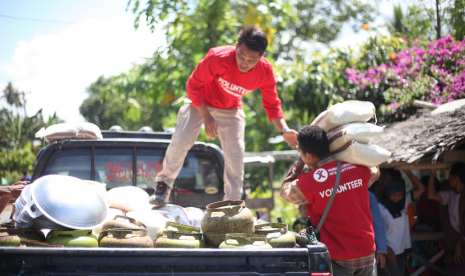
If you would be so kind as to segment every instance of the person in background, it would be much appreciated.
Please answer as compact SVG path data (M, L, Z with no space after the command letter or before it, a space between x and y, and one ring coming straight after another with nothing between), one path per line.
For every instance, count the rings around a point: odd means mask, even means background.
M244 167L243 160L244 156L245 114L242 108L242 101L241 97L260 88L263 106L269 119L281 134L284 140L293 148L297 145L297 132L287 126L281 106L281 101L278 97L273 67L264 57L268 44L267 36L261 29L255 26L248 26L240 31L236 46L221 46L210 49L207 55L201 60L189 79L186 86L188 97L183 107L179 110L176 128L163 161L163 170L157 174L155 181L157 185L153 196L149 197L149 203L162 206L168 202L171 190L175 180L180 172L183 162L188 151L193 146L204 123L206 136L214 139L219 136L224 154L224 200L238 200L242 196Z
M375 193L377 200L381 195L381 194L385 187L388 180L392 177L401 177L401 175L400 171L389 168L390 169L380 169L380 175L378 181L377 181L372 185L375 189L374 193ZM373 191L373 187L369 187L371 188L369 189Z
M465 197L462 192L465 185L465 163L458 162L453 164L449 172L449 184L452 189L440 191L434 191L434 177L437 171L436 169L431 170L428 188L428 198L439 202L443 205L448 207L449 221L449 225L453 227L444 227L446 250L445 260L447 265L448 275L465 275L465 220Z
M419 179L408 170L404 171L411 181L414 189L406 194L406 188L405 181L400 177L391 177L386 183L386 185L379 198L379 207L384 223L386 234L387 247L388 253L387 252L388 261L386 267L389 275L396 276L402 276L405 254L411 247L409 221L407 210L409 204L423 193L425 188Z
M385 267L387 250L386 235L383 222L376 197L376 196L372 191L368 190L370 201L370 210L373 222L373 227L375 236L376 252L376 259L379 266L382 270Z
M294 222L292 226L292 230L297 233L299 233L302 229L306 229L306 221L308 217L306 207L303 203L301 206L300 204L298 210L301 216L297 218Z
M417 222L414 226L414 230L420 232L442 231L441 227L439 202L429 199L427 191L429 186L429 180L430 176L423 176L421 179L422 184L427 188L420 196L417 201ZM430 240L412 241L412 251L421 257L428 260L438 253L444 241L441 239L439 240ZM421 262L414 258L413 257L411 266L414 271L422 266ZM435 191L439 191L441 188L441 184L437 178L434 178ZM436 272L428 268L425 273L430 273L427 275L435 275Z
M7 186L0 186L0 213L2 212L11 200L17 199L20 195L23 189L23 188L27 186L27 183L23 182L18 182L14 184Z
M333 275L338 276L342 275L361 276L376 275L375 256L376 249L370 207L369 196L366 190L379 176L379 167L368 168L364 166L341 162L341 168L340 181L336 195L326 218L321 227L319 240L326 245L331 256ZM287 202L300 205L305 204L312 226L317 227L326 207L335 184L337 172L337 159L330 153L328 140L325 132L320 126L304 126L298 133L298 150L301 156L292 167L284 181L279 195ZM305 164L311 169L308 173L302 173Z
M25 181L29 181L29 182L31 181L31 177L28 175L27 170L23 170L23 177L19 180L23 182Z

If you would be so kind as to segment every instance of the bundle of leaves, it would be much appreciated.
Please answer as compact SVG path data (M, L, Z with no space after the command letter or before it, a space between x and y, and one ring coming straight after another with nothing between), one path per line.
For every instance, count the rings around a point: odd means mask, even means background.
M416 111L412 104L414 100L420 100L436 104L441 104L465 97L465 41L454 41L451 35L438 40L426 43L418 39L408 48L391 55L390 62L374 66L362 73L353 68L347 68L345 72L350 82L359 93L373 94L382 92L386 102L380 106L381 115L380 122L387 122L404 120Z

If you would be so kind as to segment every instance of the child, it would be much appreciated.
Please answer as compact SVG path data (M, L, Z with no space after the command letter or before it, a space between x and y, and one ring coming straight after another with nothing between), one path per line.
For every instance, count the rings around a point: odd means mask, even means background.
M404 253L406 249L410 249L411 245L409 227L409 220L407 212L407 208L410 203L421 195L425 189L420 180L409 171L405 171L407 175L411 180L414 187L413 191L406 193L405 181L400 177L393 177L388 180L385 187L380 196L379 201L379 207L384 223L388 248L388 261L386 268L390 275L397 275L402 276L403 266L405 255Z

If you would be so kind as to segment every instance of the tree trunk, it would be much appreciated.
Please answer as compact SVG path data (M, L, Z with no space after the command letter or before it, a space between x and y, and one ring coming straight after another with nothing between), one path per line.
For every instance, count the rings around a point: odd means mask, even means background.
M436 10L437 24L436 28L437 36L438 41L441 37L441 18L439 6L440 2L440 0L436 0Z
M455 6L453 12L453 18L454 30L456 31L455 35L455 39L458 41L462 41L465 37L465 1L463 0L455 0Z
M9 158L9 141L8 139L4 139L6 140L6 147L7 163L7 169L8 173L10 173L10 169Z

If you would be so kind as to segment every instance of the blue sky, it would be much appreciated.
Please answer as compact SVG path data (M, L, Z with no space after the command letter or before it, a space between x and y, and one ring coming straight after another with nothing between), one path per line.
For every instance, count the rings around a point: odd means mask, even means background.
M46 117L55 113L68 122L84 121L78 109L83 100L87 97L86 88L100 76L116 75L130 69L132 64L142 62L144 57L150 57L157 47L164 43L164 38L161 32L152 33L142 22L137 32L133 27L134 15L126 10L127 0L89 0L69 1L47 0L0 0L0 87L2 91L10 80L16 88L26 92L27 112L29 116L42 108ZM368 32L353 33L349 27L345 27L343 31L344 35L332 46L345 46L363 41L369 36ZM392 2L387 2L379 9L392 11ZM385 16L380 16L377 22L369 22L375 25L383 23ZM51 20L60 22L51 23L25 19ZM6 106L5 100L1 100L1 106Z
M10 80L15 87L26 92L27 112L29 116L43 108L44 115L48 116L56 112L58 116L69 122L83 121L78 109L83 100L87 97L86 88L100 76L116 75L131 68L133 62L142 62L144 57L150 57L155 50L164 41L162 33L152 33L144 24L136 31L133 26L134 16L131 12L125 12L127 0L106 0L92 1L88 0L70 1L45 0L37 1L27 0L13 1L0 0L0 87L2 91ZM9 17L62 21L66 24L14 19ZM0 104L6 106L4 99Z

